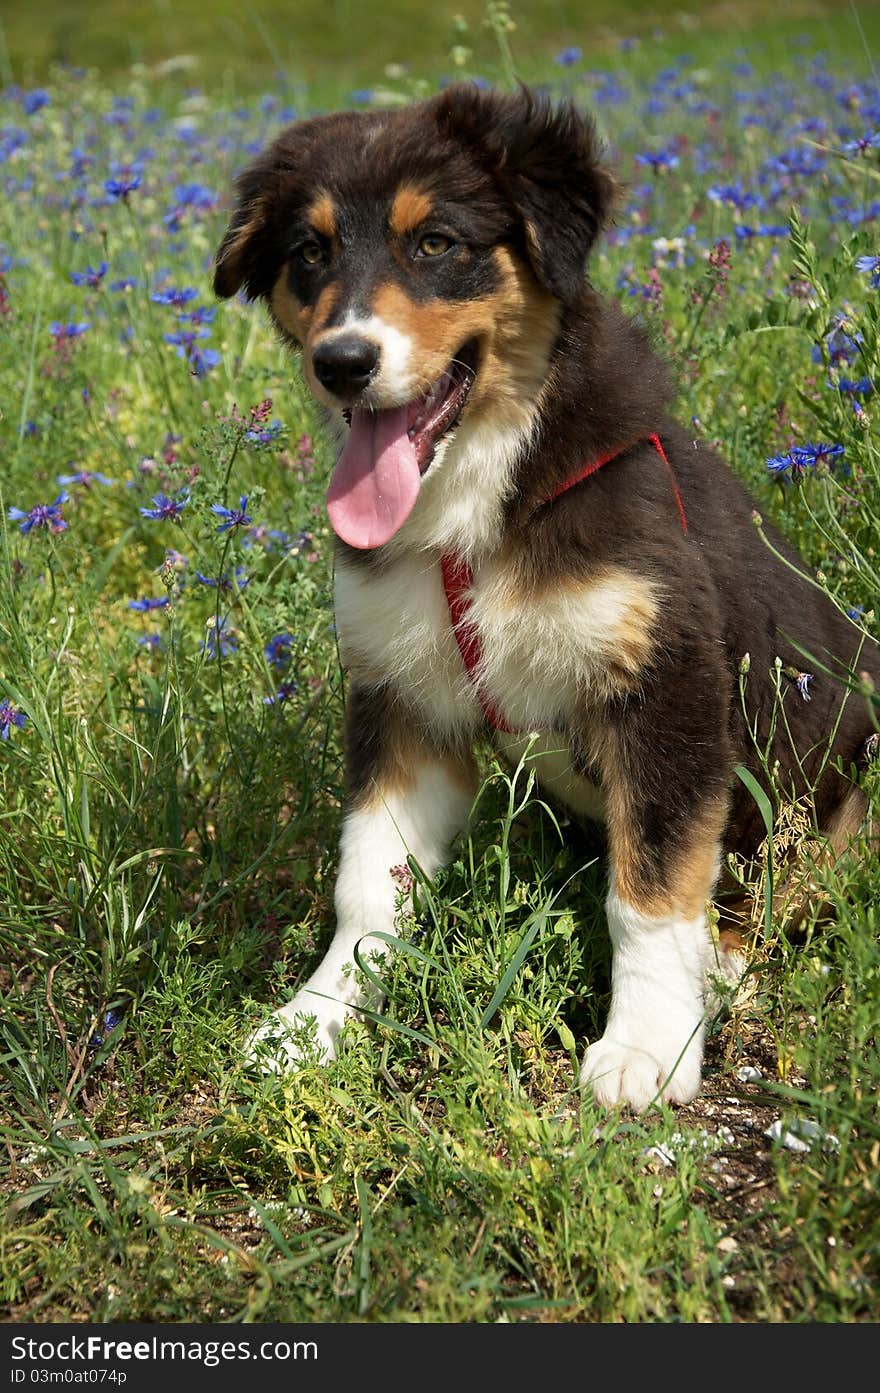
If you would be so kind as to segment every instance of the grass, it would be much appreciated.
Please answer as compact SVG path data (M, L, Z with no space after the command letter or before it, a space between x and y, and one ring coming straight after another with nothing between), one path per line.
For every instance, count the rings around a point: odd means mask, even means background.
M484 750L478 814L437 883L421 882L388 975L384 1022L351 1027L339 1062L289 1078L254 1076L241 1059L246 1035L315 965L328 939L342 784L340 734L345 692L331 622L332 555L322 497L330 459L299 377L256 309L234 302L187 322L209 298L210 259L225 222L218 198L245 157L298 108L344 101L350 73L326 70L309 91L191 90L185 74L50 75L45 106L7 90L0 125L4 162L0 519L0 702L10 702L0 754L0 894L3 1186L0 1281L11 1321L862 1321L876 1318L880 1229L876 1194L880 866L866 842L834 870L816 867L832 912L794 939L771 902L744 996L711 1025L705 1091L693 1106L634 1119L600 1114L575 1089L578 1053L602 1028L609 987L602 840L542 805L526 766L511 777ZM615 239L596 256L594 279L643 314L680 369L680 415L721 448L836 599L876 631L879 468L871 391L852 396L840 379L877 378L877 291L854 261L877 252L878 153L846 153L845 142L880 125L869 63L856 25L837 23L825 66L826 20L795 20L810 42L794 47L785 22L768 25L744 70L739 35L722 45L714 19L687 34L688 62L635 16L646 38L629 53L607 44L599 63L521 66L597 107L630 188ZM771 477L765 460L809 440L843 444L845 464L808 470L796 486ZM774 847L812 854L808 824L775 807ZM366 48L360 87L381 79L403 99L433 66L385 77ZM809 1151L795 1151L765 1133L776 1120L820 1129ZM104 194L104 181L135 155L142 183L121 199ZM64 491L63 530L20 524ZM236 509L244 496L251 524L222 532L213 504ZM40 57L23 43L9 52L13 75L38 74ZM760 208L708 190L737 183L768 201ZM726 275L705 258L723 236L733 249ZM649 151L670 157L657 174L633 158ZM176 305L151 298L174 287L198 292ZM107 261L95 286L69 278ZM865 782L876 813L876 765Z

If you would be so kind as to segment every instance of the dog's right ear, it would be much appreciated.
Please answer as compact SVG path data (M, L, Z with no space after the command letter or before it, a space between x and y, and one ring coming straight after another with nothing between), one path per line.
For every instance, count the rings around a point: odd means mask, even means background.
M236 180L237 200L229 225L215 256L214 290L219 297L229 298L245 284L253 299L261 293L259 266L267 249L264 244L272 207L278 192L278 169L275 146L265 151L242 172Z

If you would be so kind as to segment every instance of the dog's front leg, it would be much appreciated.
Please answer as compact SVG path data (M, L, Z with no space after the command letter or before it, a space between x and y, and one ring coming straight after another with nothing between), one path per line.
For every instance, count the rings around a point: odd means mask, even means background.
M343 824L335 897L336 931L324 959L288 1004L267 1021L254 1038L255 1052L277 1067L294 1063L316 1051L324 1060L333 1056L342 1026L361 1008L378 1009L383 1003L378 991L355 967L355 948L366 962L387 955L390 946L376 934L394 934L396 913L409 854L429 877L444 863L453 837L465 824L477 784L472 756L442 748L413 734L413 725L397 709L387 693L355 688L349 700L347 725L348 803Z
M722 707L714 720L702 722L686 711L684 719L693 721L689 741L679 734L674 709L651 713L649 702L637 703L608 738L604 753L603 783L607 800L611 866L610 891L605 908L612 945L612 999L604 1035L585 1051L580 1080L605 1107L623 1104L639 1112L657 1101L688 1102L700 1089L704 1032L706 975L715 963L706 910L717 880L728 801L728 754ZM717 699L705 698L706 707L721 706Z

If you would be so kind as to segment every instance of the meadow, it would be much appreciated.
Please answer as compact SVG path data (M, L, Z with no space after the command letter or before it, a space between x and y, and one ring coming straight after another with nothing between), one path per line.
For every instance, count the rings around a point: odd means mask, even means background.
M331 453L297 367L275 341L260 308L212 299L212 262L234 173L285 124L321 108L407 101L452 76L506 84L518 72L593 109L627 191L615 226L592 260L593 281L644 319L678 376L678 416L719 448L755 495L757 528L769 517L799 546L814 578L865 633L876 637L880 594L880 457L876 426L880 309L880 24L869 14L824 9L822 21L767 19L750 39L709 24L659 33L646 24L581 45L571 6L564 45L521 52L502 5L450 27L441 52L384 68L371 53L314 82L287 68L204 84L181 62L47 68L4 47L0 118L0 968L1 1295L8 1321L858 1322L880 1315L878 858L866 836L835 868L822 864L808 806L786 809L768 778L756 792L769 832L761 865L740 868L754 895L756 932L745 989L712 1017L704 1092L692 1106L632 1117L601 1114L576 1088L578 1054L601 1030L610 990L602 838L542 803L527 761L511 776L485 747L476 813L449 866L433 883L418 874L382 1016L349 1028L339 1061L292 1076L260 1075L243 1058L247 1035L314 967L331 935L345 685L333 635L331 539L323 500ZM741 670L744 710L752 683L776 682L784 702L808 699L811 680L840 680L842 700L878 702L857 674L846 680L806 652L801 672ZM828 906L795 931L773 899L773 875L788 854L810 865ZM877 762L863 778L876 818L880 797Z

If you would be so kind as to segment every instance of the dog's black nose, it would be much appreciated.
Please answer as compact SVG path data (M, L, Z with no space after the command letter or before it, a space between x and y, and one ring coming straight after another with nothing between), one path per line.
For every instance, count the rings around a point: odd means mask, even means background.
M355 335L343 335L319 344L314 351L312 360L315 374L322 386L335 395L343 399L350 399L367 385L374 373L379 361L379 350L376 344Z

